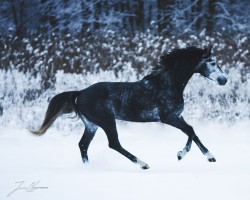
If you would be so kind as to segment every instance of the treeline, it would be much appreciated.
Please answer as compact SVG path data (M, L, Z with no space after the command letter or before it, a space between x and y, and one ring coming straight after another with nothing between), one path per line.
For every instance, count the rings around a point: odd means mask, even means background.
M242 81L250 70L249 52L250 46L249 38L241 34L234 38L227 35L227 32L223 32L213 37L207 37L203 31L197 35L182 35L181 39L175 36L167 37L152 35L150 32L146 33L139 33L132 37L121 36L109 30L106 34L100 34L84 36L80 35L73 36L69 34L62 36L52 34L49 38L44 38L43 35L34 34L29 37L21 39L17 38L13 39L7 38L0 40L0 69L6 71L13 70L17 70L24 73L29 73L35 78L38 74L42 79L40 93L52 87L56 81L56 73L61 70L65 73L77 74L96 73L103 71L112 71L116 74L125 71L129 68L133 68L139 76L147 73L149 69L156 66L159 56L166 51L170 51L175 48L181 48L189 46L193 46L204 47L212 43L214 44L214 51L216 56L220 61L220 66L237 67L241 62Z
M64 36L51 35L50 38L45 38L40 35L35 35L21 39L12 40L8 39L0 41L0 78L1 82L0 87L0 116L3 112L2 121L2 125L7 126L12 123L27 124L33 123L34 127L39 127L38 122L43 119L34 118L34 116L43 116L47 105L47 101L57 94L64 91L79 90L83 89L96 82L109 81L135 81L140 79L149 72L150 69L155 66L160 55L165 51L170 51L175 48L183 48L187 46L192 46L205 47L209 44L213 43L214 47L213 51L218 63L228 76L228 82L223 88L214 83L203 78L195 75L186 88L184 98L186 102L185 115L190 119L206 119L226 121L229 123L240 120L249 120L250 114L250 109L249 105L250 101L249 93L250 83L250 65L249 61L250 53L250 44L249 37L242 35L238 35L238 37L230 37L227 32L221 33L213 37L208 37L203 31L199 34L195 35L186 34L181 37L169 36L171 37L156 36L149 33L139 33L132 37L121 36L110 31L105 34L99 35L91 35L84 37L80 35L72 37L72 35L68 34Z
M123 34L134 34L138 32L144 32L149 29L153 33L164 35L170 35L188 33L200 32L204 29L210 35L225 29L229 34L250 33L250 28L249 24L250 18L249 12L250 8L249 0L233 1L235 0L138 0L73 0L12 0L0 0L0 31L1 35L13 35L21 37L26 36L30 33L37 33L47 35L54 33L61 35L69 33L73 34L77 33L90 34L97 31L102 32L107 30L111 30Z

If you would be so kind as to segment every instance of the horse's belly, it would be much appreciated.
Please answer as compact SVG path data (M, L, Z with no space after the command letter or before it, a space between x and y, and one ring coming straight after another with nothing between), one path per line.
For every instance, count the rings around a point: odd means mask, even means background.
M146 110L135 110L137 109L131 110L125 110L121 112L116 112L115 115L116 119L121 120L135 122L156 122L160 121L159 112L158 108L152 108L154 109Z

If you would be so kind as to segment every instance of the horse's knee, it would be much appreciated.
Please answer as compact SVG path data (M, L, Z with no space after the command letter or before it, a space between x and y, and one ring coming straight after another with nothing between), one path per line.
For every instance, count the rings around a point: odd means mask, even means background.
M193 127L192 126L188 126L184 131L188 136L189 137L194 138L195 137L195 133Z

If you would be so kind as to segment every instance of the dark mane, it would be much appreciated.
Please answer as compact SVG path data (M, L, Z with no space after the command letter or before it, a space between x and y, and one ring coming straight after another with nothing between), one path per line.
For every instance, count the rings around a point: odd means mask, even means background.
M145 79L149 79L156 76L160 74L166 70L169 70L178 66L185 67L184 65L189 61L189 63L198 63L202 57L203 53L207 50L195 47L186 47L188 48L179 49L175 49L169 52L167 52L160 56L159 59L158 63L156 67L152 69L148 75L143 78Z

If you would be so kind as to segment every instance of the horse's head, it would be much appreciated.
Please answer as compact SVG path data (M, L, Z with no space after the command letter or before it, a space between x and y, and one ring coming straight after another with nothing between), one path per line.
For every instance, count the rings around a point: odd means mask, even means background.
M212 45L210 45L205 52L202 57L202 59L198 65L195 70L195 72L199 73L205 77L211 80L215 81L220 85L225 85L227 81L226 75L223 72L218 64L216 62L216 58L211 55Z

